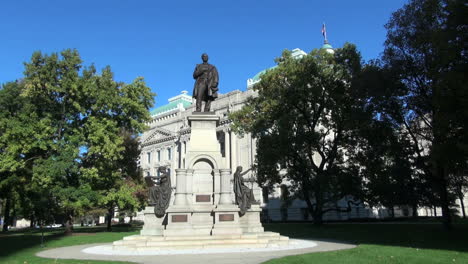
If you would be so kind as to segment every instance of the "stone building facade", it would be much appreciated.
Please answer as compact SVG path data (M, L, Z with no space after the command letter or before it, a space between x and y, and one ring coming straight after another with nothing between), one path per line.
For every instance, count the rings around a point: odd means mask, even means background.
M145 176L158 174L158 167L163 166L169 167L171 171L171 182L175 189L175 169L186 168L186 156L188 144L190 137L190 129L187 118L194 110L192 103L192 98L185 90L178 95L170 98L168 104L158 107L152 111L152 121L148 124L149 128L140 138L141 148L140 165ZM220 94L217 100L212 102L211 109L221 118L216 130L222 154L222 158L226 168L230 168L234 173L236 166L242 166L245 170L251 167L255 162L256 148L255 138L248 134L241 137L235 134L230 128L231 122L228 118L229 113L241 109L248 97L255 96L255 91L251 88L260 81L261 76L269 69L265 69L247 80L247 87L245 91L235 90L225 94ZM285 199L289 183L285 181L269 192L260 188L255 182L255 175L250 171L244 178L250 179L250 186L254 191L254 196L260 203L263 209L263 221L305 221L313 219L308 212L306 203L299 199ZM356 218L383 218L388 217L392 214L389 208L371 208L362 203L353 206L351 212L340 212L330 211L323 216L323 220L346 220ZM440 208L420 208L417 214L421 216L441 216ZM411 216L411 208L395 208L393 213L395 217ZM351 197L344 197L336 203L338 207L346 208ZM301 58L307 54L299 49L293 49L291 55L295 58ZM326 42L322 48L329 52L333 52L333 48ZM467 193L464 205L468 206Z
M141 137L141 143L140 166L143 171L144 176L157 176L159 166L168 166L171 171L171 183L175 189L175 169L186 168L186 156L188 144L190 137L190 128L187 122L187 116L193 112L192 97L182 90L182 93L169 99L168 104L158 107L151 112L153 120L148 124L149 128ZM251 167L255 162L256 148L255 139L250 134L246 134L241 137L235 134L230 128L231 122L227 117L230 112L241 109L248 97L255 96L255 91L248 89L245 91L235 90L225 94L221 94L217 100L212 103L212 110L221 118L216 130L221 150L222 158L226 168L230 168L233 172L237 166L242 166L245 170ZM255 198L261 205L263 209L263 221L304 221L312 219L303 200L296 199L284 200L288 182L279 185L270 192L261 189L255 182L255 175L251 172L244 176L253 190ZM354 206L352 212L342 213L331 212L324 215L324 220L346 220L352 218L372 217L376 213L363 205ZM337 203L346 208L348 196Z

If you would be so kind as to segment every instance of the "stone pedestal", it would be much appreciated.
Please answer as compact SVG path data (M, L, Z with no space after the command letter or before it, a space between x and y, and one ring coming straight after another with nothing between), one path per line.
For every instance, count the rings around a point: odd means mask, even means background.
M233 204L227 205L229 204L220 204L214 211L214 221L215 223L213 227L212 234L215 235L242 235L242 230L240 226L239 217L239 212L240 210L238 206Z
M215 201L220 201L221 177L226 175L226 170L222 170L222 176L220 172L220 166L224 165L221 155L220 146L216 136L216 127L220 118L213 113L195 113L187 118L191 127L191 137L188 143L188 151L186 155L186 168L176 170L176 190L174 204L169 206L167 211L168 217L168 221L164 235L168 236L191 235L211 235L215 223L214 218Z
M142 235L162 236L165 228L163 224L165 217L157 218L154 212L154 207L150 206L147 206L144 210L143 212L144 216L144 225L140 233Z
M187 248L228 247L236 246L255 247L275 246L288 243L288 238L275 233L265 232L260 222L261 207L254 205L241 218L239 214L240 208L233 202L232 171L227 166L226 160L222 158L220 146L216 136L216 127L220 118L213 113L195 113L188 117L191 128L191 137L187 147L185 167L175 170L176 186L173 202L166 211L165 217L159 219L155 216L153 207L147 207L144 212L145 218L145 223L140 236L127 237L120 241L114 242L114 248L134 248L138 251L180 247ZM234 159L236 149L232 149Z
M204 160L208 161L213 167L213 169L219 169L225 167L222 162L221 149L216 134L216 128L220 118L213 113L200 112L187 117L191 128L191 133L190 140L188 144L188 151L186 157L186 165L187 169L195 168L197 161Z
M260 221L260 214L262 210L259 205L252 205L250 209L248 209L244 216L243 215L240 219L240 226L243 232L254 233L259 233L264 232L264 229Z

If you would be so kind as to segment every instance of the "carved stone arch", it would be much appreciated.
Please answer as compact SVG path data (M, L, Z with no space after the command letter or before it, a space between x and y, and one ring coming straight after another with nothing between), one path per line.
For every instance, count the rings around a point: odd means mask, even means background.
M195 161L193 165L193 169L208 169L213 170L214 168L214 166L211 160L204 158L200 158Z
M214 173L215 164L213 159L207 155L205 155L202 157L198 156L195 160L192 165L193 173L192 185L192 189L194 196L194 202L207 203L213 203L214 199L213 195L215 190L214 183L215 183L214 178L215 174Z
M209 162L212 166L212 169L219 169L219 165L214 158L209 155L203 154L199 154L194 157L189 161L189 165L188 167L189 169L194 168L194 165L201 160L205 160Z

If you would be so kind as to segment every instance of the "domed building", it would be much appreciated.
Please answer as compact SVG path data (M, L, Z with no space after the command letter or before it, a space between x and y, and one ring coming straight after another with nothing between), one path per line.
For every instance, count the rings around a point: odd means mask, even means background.
M327 42L329 41L326 41L321 48L321 49L326 51L327 52L331 54L334 54L334 50L332 46Z
M261 75L265 74L267 71L273 69L277 67L276 65L274 66L269 68L261 71L259 72L251 78L247 79L247 89L251 89L256 83L260 82L261 78ZM302 50L298 48L291 50L291 56L296 59L299 59L307 55L307 53Z
M194 110L191 97L185 90L182 93L169 99L168 103L151 111L152 121L148 123L148 129L142 135L140 139L141 145L140 166L145 176L150 175L157 175L159 166L167 166L171 171L171 183L175 186L175 169L186 168L186 155L191 133L187 120L187 116L191 115ZM249 97L256 96L256 92L252 88L256 83L260 82L262 75L278 66L273 66L259 72L252 77L247 79L247 87L245 91L235 90L225 94L219 94L218 99L212 102L211 108L220 118L216 131L224 166L234 171L238 165L248 169L254 165L256 153L256 140L248 133L242 136L237 135L230 129L231 121L228 117L229 112L240 110ZM255 175L251 171L243 177L253 191L255 200L259 201L263 210L262 216L264 221L308 221L312 219L305 201L291 197L286 197L288 193L286 186L289 184L286 180L271 191L259 187L255 181ZM387 208L372 209L362 203L353 206L350 212L340 212L330 211L323 216L323 220L346 220L354 218L377 218L389 216L390 212ZM308 54L302 50L297 48L292 50L292 57L299 59ZM322 49L329 53L333 54L334 50L330 43L325 39ZM335 203L345 208L352 197L344 197ZM395 216L405 216L404 210L395 210Z

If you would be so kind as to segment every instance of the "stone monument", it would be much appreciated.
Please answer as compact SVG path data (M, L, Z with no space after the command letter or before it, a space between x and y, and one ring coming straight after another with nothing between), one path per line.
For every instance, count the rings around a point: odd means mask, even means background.
M150 205L144 211L144 225L139 235L126 237L122 240L114 242L113 248L138 251L163 249L231 247L271 247L288 244L288 238L272 232L265 232L260 222L260 216L261 208L255 201L251 190L243 184L242 175L242 167L238 167L233 179L231 169L223 167L225 163L222 158L220 146L216 136L216 128L220 118L213 112L209 112L205 102L205 112L201 112L201 102L197 96L197 108L188 119L191 130L191 135L187 150L185 168L175 170L176 188L173 194L163 187L163 182L149 187L150 197L159 197L165 201L150 201ZM165 212L161 213L167 199L162 195L156 195L156 191L162 194L172 195L171 202ZM207 62L208 57L203 54L203 61ZM214 86L208 85L204 87L210 89ZM216 71L216 90L218 80ZM231 182L234 182L234 188L231 188ZM199 71L197 66L194 75ZM196 88L199 81L196 77Z

